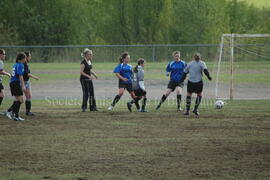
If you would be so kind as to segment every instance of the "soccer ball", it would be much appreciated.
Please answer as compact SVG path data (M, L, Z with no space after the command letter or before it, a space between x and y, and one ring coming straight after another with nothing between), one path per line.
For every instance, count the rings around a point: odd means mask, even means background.
M221 100L217 100L215 103L215 105L216 109L220 109L224 106L224 102Z

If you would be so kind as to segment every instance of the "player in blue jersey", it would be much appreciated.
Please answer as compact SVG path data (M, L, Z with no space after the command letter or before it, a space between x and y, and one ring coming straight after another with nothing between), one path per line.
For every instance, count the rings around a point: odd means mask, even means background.
M132 66L129 64L128 64L130 60L130 54L129 56L128 52L124 52L120 58L119 61L120 61L118 65L115 68L113 72L114 72L116 76L119 80L119 91L117 95L115 97L111 105L111 106L108 107L108 110L112 110L117 102L118 102L126 90L130 93L131 96L134 100L135 96L134 92L132 89L132 74L133 76Z
M177 98L177 108L180 112L182 109L180 105L181 105L182 91L183 86L184 88L184 83L180 83L180 81L183 75L186 65L185 61L181 60L181 55L180 51L174 51L172 55L174 58L174 60L169 63L166 68L166 75L169 76L170 74L170 80L168 84L166 92L163 95L160 101L160 102L156 108L157 111L161 106L161 105L166 99L170 94L172 92L175 90L176 90Z
M6 54L5 50L1 49L0 50L0 106L1 106L3 98L4 98L4 87L2 83L3 77L3 75L9 76L10 77L11 76L8 72L4 71L4 65L3 61L5 58Z
M203 79L202 81L203 71L204 73L211 82L212 78L213 77L211 77L206 65L204 61L201 60L201 56L200 53L195 53L194 56L194 60L190 61L184 71L184 74L180 82L183 82L185 79L187 74L189 74L187 88L186 106L186 110L184 114L186 116L190 115L189 114L189 109L190 111L192 93L196 93L197 95L196 99L195 106L192 112L197 116L199 115L198 107L199 107L202 98L203 84Z
M10 87L11 95L15 97L15 99L12 105L7 111L6 115L7 117L16 121L23 121L24 119L20 117L19 116L19 112L21 104L24 102L23 96L23 92L26 90L23 77L24 73L24 64L26 60L26 56L25 53L21 52L23 53L18 53L16 58L16 62L13 66L12 73L10 81ZM14 112L14 117L13 115Z

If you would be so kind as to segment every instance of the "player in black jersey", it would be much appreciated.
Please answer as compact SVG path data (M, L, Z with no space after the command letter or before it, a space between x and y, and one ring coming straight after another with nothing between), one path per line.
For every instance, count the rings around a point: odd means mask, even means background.
M85 112L87 108L87 102L89 98L89 101L90 111L97 111L96 105L96 101L94 95L94 88L92 80L96 79L98 78L96 73L93 71L92 70L92 63L93 53L91 49L86 48L82 54L83 59L80 66L80 80L82 88L83 93L82 112Z
M25 85L26 91L25 89L24 94L26 98L25 104L26 108L26 115L29 116L34 116L34 113L31 112L31 100L32 96L31 87L30 78L32 78L36 80L38 80L40 79L36 76L32 74L31 75L30 69L28 63L30 62L31 58L31 53L27 51L26 53L25 51L26 59L26 60L24 64L24 72L23 77Z

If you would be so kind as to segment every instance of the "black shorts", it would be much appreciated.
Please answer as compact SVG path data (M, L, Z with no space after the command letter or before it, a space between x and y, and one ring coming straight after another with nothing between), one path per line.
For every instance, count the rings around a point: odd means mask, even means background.
M136 89L138 90L134 90L135 96L139 97L144 96L146 95L146 91L144 91L141 89Z
M187 92L190 93L197 93L197 94L202 92L203 90L203 81L197 82L195 83L188 81L187 88Z
M4 88L3 84L1 82L0 85L0 91L1 93Z
M184 83L182 83L170 81L167 87L167 88L172 90L173 92L175 90L177 86L181 87L182 89L184 87Z
M133 90L132 89L132 84L125 84L119 83L119 89L122 88L126 89L130 94Z
M19 81L15 81L10 83L10 87L11 95L14 96L23 96L23 92L21 86L20 87L20 82Z

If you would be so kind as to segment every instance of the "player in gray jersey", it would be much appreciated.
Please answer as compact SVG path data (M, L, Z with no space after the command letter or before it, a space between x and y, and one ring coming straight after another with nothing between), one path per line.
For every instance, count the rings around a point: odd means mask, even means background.
M6 54L5 50L1 49L0 50L0 107L2 102L2 101L4 97L4 87L2 83L3 77L3 75L6 75L10 77L11 76L10 73L9 73L5 71L4 70L4 65L3 61L5 58Z
M136 97L131 101L127 103L127 106L130 112L132 111L132 106L133 102L135 104L138 111L141 112L147 112L145 109L147 99L146 96L146 92L144 84L144 68L143 70L146 61L143 59L141 58L137 60L137 65L134 69L133 72L134 72L133 76L132 85L132 90L133 90ZM138 102L140 99L144 99L142 101L142 106L140 109L140 106Z
M184 71L184 74L181 80L180 79L180 83L184 81L186 77L187 74L189 74L187 89L186 106L186 110L184 114L185 115L189 115L189 113L191 102L192 93L196 93L198 95L197 96L193 113L197 116L199 115L198 108L200 104L202 96L203 86L203 79L202 81L203 71L204 73L211 82L212 79L206 65L204 61L201 60L201 56L199 53L195 53L194 56L194 60L188 63L188 64Z

